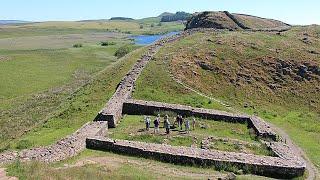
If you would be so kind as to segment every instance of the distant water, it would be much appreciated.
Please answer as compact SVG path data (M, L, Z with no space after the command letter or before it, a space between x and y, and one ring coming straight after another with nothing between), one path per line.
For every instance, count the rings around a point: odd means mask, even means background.
M162 38L174 35L179 33L181 32L171 32L166 34L160 35L145 35L131 36L130 38L134 39L135 44L140 45L148 45L153 43Z

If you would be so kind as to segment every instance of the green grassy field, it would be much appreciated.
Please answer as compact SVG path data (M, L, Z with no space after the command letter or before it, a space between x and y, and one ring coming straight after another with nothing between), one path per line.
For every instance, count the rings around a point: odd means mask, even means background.
M129 34L162 34L168 32L175 31L179 31L184 29L184 25L181 23L173 22L163 23L159 24L160 20L159 18L148 18L146 19L125 21L113 20L112 21L108 20L85 21L73 22L49 22L33 23L24 25L14 26L16 25L4 26L0 27L1 32L0 34L0 38L7 38L18 37L35 36L60 35L75 34L101 33L110 32L115 32ZM139 28L141 24L143 28Z
M1 127L6 133L3 138L9 140L17 137L16 141L11 141L9 148L13 148L18 147L21 142L25 141L29 142L29 146L23 148L35 146L48 145L65 136L73 132L87 122L93 120L97 113L103 106L108 98L110 98L115 90L115 87L137 59L141 56L143 49L140 49L135 52L121 59L117 62L112 64L93 76L89 80L82 84L78 84L73 87L62 87L61 92L47 91L38 95L41 97L34 97L29 99L22 105L9 109L9 113L18 113L7 117L8 117L7 124ZM7 142L3 141L3 148L7 148ZM24 127L18 122L27 124ZM24 110L28 112L28 114L23 114ZM27 110L23 108L32 108Z
M188 92L175 83L165 70L170 69L175 76L191 87L209 96L228 102L232 107L251 114L256 114L278 126L288 133L295 143L302 147L314 164L320 169L320 141L319 116L320 96L319 91L316 90L320 83L316 77L310 80L298 81L291 77L275 73L273 67L277 67L273 59L267 57L273 57L284 60L290 63L292 68L297 67L303 63L310 63L319 67L319 55L311 54L309 50L320 51L319 28L316 26L307 28L295 28L280 35L265 33L237 32L205 33L199 33L162 48L155 58L156 60L148 65L138 82L137 88L134 95L136 99L141 99L181 103L199 107L216 108L220 105L210 106L205 101L201 103L201 98L195 98L195 102L187 102ZM209 66L213 70L205 70L198 65L199 60ZM308 34L311 44L307 44L302 41L304 34ZM271 89L273 84L281 88Z

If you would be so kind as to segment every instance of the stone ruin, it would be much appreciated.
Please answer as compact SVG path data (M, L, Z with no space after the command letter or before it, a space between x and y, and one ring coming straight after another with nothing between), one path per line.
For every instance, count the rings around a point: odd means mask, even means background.
M154 158L166 162L182 164L193 164L201 166L235 166L240 169L245 169L252 173L265 176L280 178L290 178L303 175L306 165L303 159L295 155L287 145L281 142L277 142L278 136L266 122L260 118L255 116L250 116L239 114L234 114L226 112L209 109L195 108L188 106L173 104L129 99L123 103L122 113L130 115L153 115L157 112L162 111L171 111L181 115L199 117L212 120L220 121L224 121L232 123L247 123L249 127L254 129L256 135L269 140L264 142L267 147L275 154L275 157L231 152L226 152L215 150L208 150L199 148L187 147L178 147L167 145L121 140L115 140L103 137L95 137L87 139L87 148L98 150L108 151L148 158Z
M188 106L156 102L152 102L130 99L135 86L135 82L146 65L163 45L178 40L195 32L202 31L208 31L201 29L192 29L181 33L161 40L150 46L147 53L142 56L122 80L119 84L114 94L103 109L100 111L94 121L86 124L76 132L50 146L24 150L20 152L14 151L5 152L0 155L0 164L13 162L18 159L24 161L35 160L45 162L50 162L59 161L76 155L86 147L90 149L109 151L142 157L152 158L167 162L182 164L194 164L202 166L213 166L218 167L231 165L241 169L248 169L252 173L271 177L290 178L303 175L306 167L305 161L300 157L293 153L289 146L281 142L277 142L277 135L269 125L265 121L258 117L241 114L235 114L209 109L195 108ZM277 157L265 156L261 156L250 154L219 151L188 147L177 147L168 145L109 139L104 137L106 133L107 128L115 128L123 114L140 115L151 115L159 111L172 111L187 116L192 116L215 120L237 123L246 123L255 130L257 136L269 139L266 143L267 146Z
M178 35L164 39L151 46L148 51L136 64L120 83L114 95L99 113L95 120L100 121L108 121L109 128L115 128L121 119L122 114L135 115L153 115L157 112L162 111L171 111L186 116L193 116L212 120L229 122L234 123L247 123L249 128L253 128L257 136L269 140L264 142L268 148L274 153L276 157L255 155L242 153L228 152L189 147L177 147L168 145L148 143L132 141L110 139L105 137L97 137L87 138L86 143L87 148L92 149L112 152L149 158L154 158L162 161L181 164L195 164L201 166L224 166L231 165L241 169L249 169L251 173L272 177L289 178L300 176L304 173L306 166L305 162L302 158L295 155L287 145L281 142L277 142L278 136L274 130L269 126L267 122L256 116L250 116L242 114L234 114L226 112L209 109L195 108L189 106L130 99L135 86L135 82L143 69L152 58L155 53L166 43L174 41L194 32L205 30L201 29L199 30L190 30Z

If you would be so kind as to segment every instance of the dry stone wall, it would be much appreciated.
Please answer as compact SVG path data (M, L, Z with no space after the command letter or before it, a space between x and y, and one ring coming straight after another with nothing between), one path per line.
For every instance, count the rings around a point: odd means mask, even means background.
M197 148L173 146L167 145L121 140L114 140L101 137L96 137L86 139L87 148L98 150L109 151L141 157L150 158L172 163L204 166L227 167L231 165L242 169L246 169L253 173L260 175L279 178L291 178L303 175L305 168L305 162L294 159L287 159L279 157L263 156L259 156L251 154L238 153L208 150Z
M94 136L102 136L106 133L107 127L107 122L90 122L87 123L74 133L67 137L62 139L54 144L47 147L43 147L24 150L20 152L15 151L11 151L0 154L0 164L10 163L18 159L22 161L37 160L37 161L48 162L60 161L65 159L76 155L80 152L86 147L85 142L86 138Z

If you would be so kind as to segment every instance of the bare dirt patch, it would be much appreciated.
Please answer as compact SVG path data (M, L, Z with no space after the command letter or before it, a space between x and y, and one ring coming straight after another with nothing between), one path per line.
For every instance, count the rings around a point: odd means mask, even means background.
M18 180L18 178L14 177L10 177L6 176L6 173L5 168L0 168L0 180Z
M12 59L12 58L8 56L4 56L0 55L0 62L3 61L7 61Z

